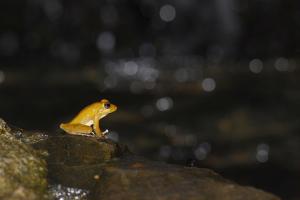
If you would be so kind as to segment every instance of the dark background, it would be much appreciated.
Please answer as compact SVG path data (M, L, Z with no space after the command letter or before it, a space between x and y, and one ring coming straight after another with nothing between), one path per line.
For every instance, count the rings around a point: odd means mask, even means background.
M83 107L102 98L107 98L118 106L119 110L102 120L102 129L109 129L111 138L127 145L134 152L149 158L182 165L211 168L224 176L242 184L254 186L274 193L285 199L300 199L300 194L297 187L300 183L300 147L299 126L300 92L299 94L300 11L299 2L290 0L218 0L162 1L138 0L134 1L118 0L99 1L93 0L81 1L59 0L0 1L0 116L12 124L27 129L51 132L58 131L58 124L69 120Z

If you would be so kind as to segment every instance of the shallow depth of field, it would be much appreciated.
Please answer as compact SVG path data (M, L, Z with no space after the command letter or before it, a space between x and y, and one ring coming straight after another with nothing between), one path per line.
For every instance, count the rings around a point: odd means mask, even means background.
M101 128L109 130L109 137L113 140L127 145L132 152L150 159L185 166L203 167L212 169L223 176L240 184L254 186L277 195L284 199L296 200L300 198L298 187L300 183L300 128L299 124L300 116L300 39L299 2L278 0L274 1L238 1L232 0L192 1L118 1L112 0L102 1L90 0L86 1L46 0L6 1L0 2L0 117L14 125L29 130L39 130L51 133L59 131L59 124L69 120L87 104L106 98L118 106L118 111L104 118L101 122Z

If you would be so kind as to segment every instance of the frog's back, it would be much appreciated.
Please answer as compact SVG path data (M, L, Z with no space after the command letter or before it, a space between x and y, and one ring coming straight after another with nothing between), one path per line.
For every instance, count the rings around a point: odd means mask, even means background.
M74 117L70 123L85 123L86 121L93 120L94 117L97 112L100 108L100 106L101 106L99 102L95 102L85 107Z

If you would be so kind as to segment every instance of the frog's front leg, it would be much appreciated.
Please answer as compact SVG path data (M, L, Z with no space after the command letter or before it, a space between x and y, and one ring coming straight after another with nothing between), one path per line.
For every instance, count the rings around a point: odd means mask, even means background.
M93 132L93 131L92 127L86 125L80 124L74 124L68 123L70 124L62 124L64 123L60 124L60 128L64 130L66 132L70 134L77 135L85 135L92 134Z
M101 131L99 122L100 118L99 117L95 117L94 121L93 128L95 132L98 137L103 137L104 135L105 134Z

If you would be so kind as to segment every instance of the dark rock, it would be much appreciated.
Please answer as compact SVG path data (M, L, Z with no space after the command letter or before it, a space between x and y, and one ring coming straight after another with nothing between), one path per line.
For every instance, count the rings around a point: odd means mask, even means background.
M0 185L0 199L11 200L39 200L47 198L47 185L46 176L47 172L45 160L41 159L39 153L30 146L24 143L20 140L15 137L11 132L11 130L4 121L0 119Z
M64 134L50 136L48 139L33 144L34 148L39 150L48 152L47 160L49 175L48 175L50 183L57 184L62 184L65 186L86 189L92 189L98 180L93 177L102 174L102 169L106 162L118 157L123 153L127 152L126 148L115 143L109 140L105 140L93 137L75 136Z
M149 161L135 157L125 158L119 161L108 163L103 169L103 173L100 180L96 186L91 198L96 200L101 199L112 200L116 199L123 200L136 200L140 199L147 200L157 199L172 200L220 200L218 199L227 200L278 200L279 198L273 195L257 189L250 187L241 186L235 183L225 179L211 170L198 168L189 168L180 166L165 164L158 162Z
M109 140L92 137L76 136L64 134L56 134L45 137L40 134L30 134L24 132L17 134L19 137L18 143L25 145L20 140L25 141L33 146L39 152L43 152L47 154L48 176L48 181L52 184L49 188L50 197L54 199L79 199L84 200L89 199L98 200L151 200L155 199L172 200L251 200L280 200L276 196L252 187L241 186L231 181L225 179L216 173L208 169L172 165L148 160L131 154L126 147ZM39 180L29 175L28 182ZM8 128L0 124L4 132ZM32 166L26 163L26 166ZM21 178L25 177L23 173Z
M125 147L111 141L89 137L65 135L60 135L50 136L48 139L34 144L35 148L48 151L49 155L47 160L49 169L49 179L52 184L61 184L68 187L63 190L56 190L55 194L65 195L66 199L69 194L66 190L77 191L76 189L83 189L89 193L88 199L106 199L110 200L119 199L130 200L151 199L161 199L172 200L180 199L189 200L198 199L209 200L224 199L237 200L241 199L246 200L250 199L263 200L276 200L280 199L273 195L251 187L244 187L223 178L219 175L210 170L172 165L159 162L150 161L143 158L132 155ZM85 195L82 199L86 199Z

